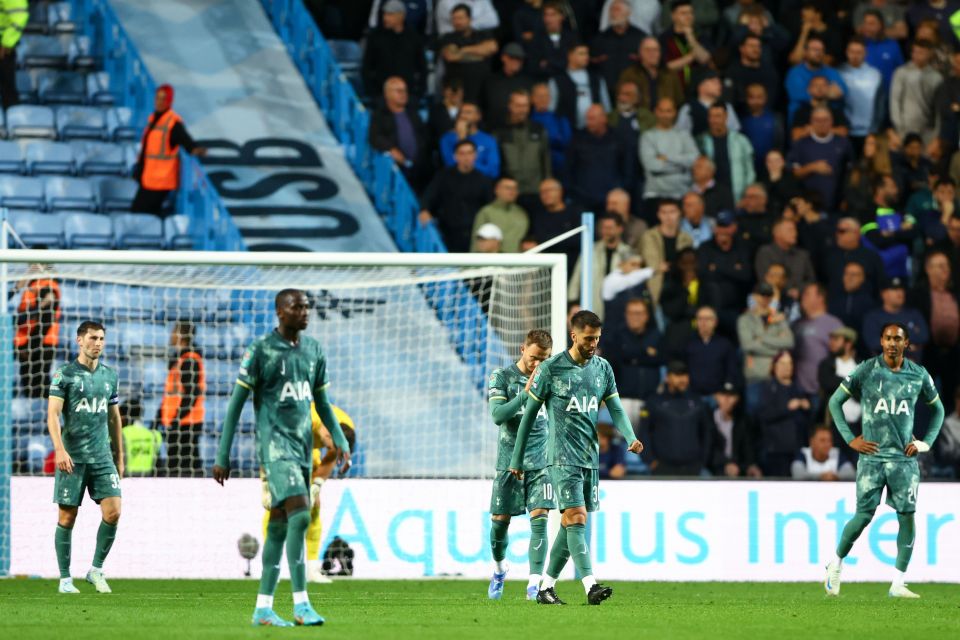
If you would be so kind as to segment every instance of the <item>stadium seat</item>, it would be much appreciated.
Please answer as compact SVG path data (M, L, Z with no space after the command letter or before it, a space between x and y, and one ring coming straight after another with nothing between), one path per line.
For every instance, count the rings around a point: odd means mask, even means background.
M103 110L98 107L70 106L62 106L57 109L56 116L56 124L60 139L68 140L75 139L105 140L107 136L107 129Z
M167 249L180 250L192 250L194 246L194 239L190 232L190 220L188 216L181 214L168 216L164 220L164 236Z
M37 76L37 94L40 102L44 104L81 104L85 102L87 93L85 74L77 72L68 72L46 71Z
M93 55L91 42L89 37L81 35L69 38L68 53L68 63L70 67L79 70L92 70L97 66L98 62L97 58Z
M63 218L65 243L67 248L76 249L82 248L99 249L113 249L113 236L112 221L110 216L92 213L64 213Z
M170 330L165 324L129 321L120 325L118 339L119 345L126 354L137 352L145 353L150 352L155 352L159 354L165 354L169 346Z
M144 213L113 213L115 241L118 249L131 249L135 248L150 249L162 249L164 245L163 222L158 216Z
M114 212L129 211L138 188L137 183L132 180L117 178L105 178L100 181L99 189L101 206L105 212Z
M48 4L41 2L30 2L28 6L29 15L27 24L24 30L24 34L44 34L48 33Z
M91 183L85 179L56 176L45 178L44 189L47 210L56 212L63 211L70 211L93 212L97 210L97 201Z
M37 102L38 98L37 93L37 85L34 72L19 69L16 73L16 82L19 100L20 103L31 104Z
M25 173L25 164L22 155L23 151L21 147L17 142L11 141L0 141L0 173L8 173L18 175Z
M9 136L16 138L42 138L55 139L57 135L54 113L49 107L33 105L16 105L6 110L6 128Z
M43 210L44 197L43 192L43 181L38 178L5 175L0 177L0 206L12 209L27 209L36 211Z
M136 367L142 372L143 380L143 387L142 391L146 394L162 394L164 389L165 381L168 370L168 365L166 359L156 358L142 358L134 361Z
M56 34L71 34L75 32L77 28L76 22L73 20L71 3L67 2L57 2L48 6L47 17L48 32Z
M58 214L48 215L41 214L34 211L9 211L8 219L14 230L24 243L29 246L44 245L53 248L64 248L63 218Z
M124 107L116 107L107 110L106 121L108 133L111 139L120 142L139 142L140 138L141 128L133 120L133 115L131 109Z
M113 175L117 176L124 175L127 171L127 164L126 149L122 146L117 144L86 141L76 141L72 143L77 163L77 167L79 175Z
M76 173L76 168L73 149L69 144L49 141L33 141L25 144L25 162L27 172L33 175L53 174L58 175L72 175Z
M24 68L66 68L68 60L68 48L61 39L56 36L44 35L24 35L17 46L18 56L18 61Z
M116 100L110 90L110 76L108 72L102 71L89 73L86 77L86 99L88 103L96 105L112 106Z

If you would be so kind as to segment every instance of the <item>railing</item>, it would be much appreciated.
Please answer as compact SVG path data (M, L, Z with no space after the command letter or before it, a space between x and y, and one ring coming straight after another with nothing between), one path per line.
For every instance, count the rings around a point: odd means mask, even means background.
M419 205L418 200L404 177L390 157L371 148L368 139L370 116L339 67L327 42L301 0L261 0L265 10L325 116L335 136L344 148L346 157L401 251L428 253L447 252L435 224L423 226L418 223Z
M74 15L83 33L91 37L92 53L103 61L104 69L110 74L110 90L118 99L118 105L130 108L133 123L145 123L152 112L156 85L135 45L125 31L118 17L107 0L73 0ZM194 248L198 250L227 251L243 250L245 246L242 237L222 199L210 182L202 165L198 159L181 151L181 179L176 201L176 212L190 216L190 233L194 238Z

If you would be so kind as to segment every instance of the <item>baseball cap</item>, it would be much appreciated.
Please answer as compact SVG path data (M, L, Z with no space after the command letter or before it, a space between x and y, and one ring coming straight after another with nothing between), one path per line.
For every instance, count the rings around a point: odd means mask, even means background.
M739 395L737 388L734 384L728 381L724 383L717 393L728 395Z
M479 227L476 237L487 240L497 240L502 241L503 237L501 229L496 225L492 223L485 223Z
M382 13L401 13L406 14L406 7L401 0L388 0L383 6Z
M736 219L735 215L732 211L728 210L722 210L716 215L717 226L725 227L730 226L736 224Z
M673 360L668 364L667 369L667 373L672 374L682 375L688 373L688 368L686 363L682 361L678 360Z
M832 337L836 336L841 337L851 342L855 343L857 339L857 333L854 329L845 326L832 330L829 335Z
M905 289L906 286L902 279L898 277L892 277L894 278L889 278L884 281L880 289Z
M525 59L526 55L522 46L514 41L504 46L501 53L513 59Z

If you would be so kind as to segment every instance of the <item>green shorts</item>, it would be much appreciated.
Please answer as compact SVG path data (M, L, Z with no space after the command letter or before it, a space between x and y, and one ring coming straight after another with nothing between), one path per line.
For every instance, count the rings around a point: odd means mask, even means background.
M920 476L917 459L892 461L871 461L868 456L861 456L858 463L856 483L857 489L857 510L863 512L873 512L880 504L882 490L886 485L887 491L886 503L899 513L915 513Z
M572 508L584 506L588 512L594 512L599 510L599 470L575 466L563 465L555 465L550 467L554 488L558 497L560 512Z
M495 515L522 515L526 512L530 512L536 509L557 509L553 488L547 468L538 470L525 471L523 481L519 481L507 471L498 471L493 486L490 505L490 514Z
M263 468L270 495L271 507L277 507L288 498L299 496L309 497L309 488L311 481L311 467L305 467L294 461L281 460L264 464Z
M120 477L113 461L91 463L74 463L72 473L66 473L57 468L55 475L53 502L65 506L79 506L82 502L84 490L86 490L94 501L99 504L104 498L121 496Z

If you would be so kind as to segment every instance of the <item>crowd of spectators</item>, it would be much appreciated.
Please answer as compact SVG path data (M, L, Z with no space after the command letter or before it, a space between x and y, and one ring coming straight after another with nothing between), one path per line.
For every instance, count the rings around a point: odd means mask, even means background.
M318 20L327 37L363 40L362 82L373 110L369 141L393 157L421 198L420 224L436 224L450 251L516 251L576 227L582 210L598 214L598 237L591 256L581 256L575 240L554 247L568 256L571 301L580 299L577 273L583 261L592 261L596 285L591 305L606 318L601 350L612 362L635 427L648 441L645 461L656 474L848 478L851 453L826 429L825 400L856 363L879 352L880 326L893 320L909 327L912 357L930 369L950 413L955 402L960 358L960 214L955 187L960 176L960 3L955 0L783 0L353 0L327 3ZM946 436L932 458L940 473L958 474L958 446ZM859 424L860 410L852 400L844 407L849 423ZM605 432L604 447L617 446L615 433Z

